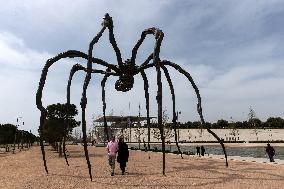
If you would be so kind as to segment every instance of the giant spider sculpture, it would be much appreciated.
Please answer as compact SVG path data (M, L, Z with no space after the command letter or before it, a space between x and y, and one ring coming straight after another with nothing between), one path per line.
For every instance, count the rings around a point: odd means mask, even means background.
M195 83L190 74L178 65L168 60L161 60L159 56L161 44L164 36L164 33L159 28L149 28L143 31L140 38L132 50L132 57L123 62L120 51L116 43L113 31L113 20L107 13L103 19L102 28L89 44L88 54L74 50L69 50L47 60L42 72L36 96L36 101L37 107L41 112L39 129L41 150L44 165L47 175L48 173L42 136L42 135L47 115L47 110L42 104L42 93L49 68L56 62L64 58L72 58L79 57L87 60L87 66L85 67L79 64L75 64L71 69L67 87L67 108L70 103L70 89L73 76L77 70L83 70L86 74L83 86L82 96L80 105L82 110L82 127L84 152L88 167L90 179L92 180L91 166L88 153L86 138L86 125L85 112L87 101L86 92L93 72L94 73L104 74L104 78L101 82L103 107L104 122L106 138L109 139L107 128L107 123L105 115L106 104L105 99L105 84L109 76L118 76L118 79L115 84L115 89L118 91L126 92L132 89L134 82L134 76L140 73L143 78L147 113L148 139L148 150L150 147L150 128L149 105L149 94L148 89L149 85L145 70L154 67L156 68L157 76L156 82L157 84L157 94L156 98L158 107L158 127L161 135L163 160L162 167L162 173L165 174L165 143L164 130L162 122L162 90L161 69L163 70L170 88L173 105L172 114L173 112L173 119L172 119L175 136L176 144L180 153L181 153L177 140L176 128L177 126L177 118L175 106L175 94L173 85L168 71L166 65L173 68L186 77L194 89L197 97L197 110L201 120L202 125L206 127L205 121L202 113L201 98L198 88ZM112 65L103 60L93 57L93 48L107 28L109 31L109 40L116 54L117 61L118 65ZM143 63L139 67L136 63L136 53L148 34L154 35L156 41L155 46L153 51ZM208 132L212 134L218 141L221 145L226 159L226 166L228 166L225 147L222 140L212 131L208 128L206 128ZM107 70L101 70L93 69L93 64L98 64L105 67ZM68 161L65 152L65 136L63 139L63 148L64 156L68 165ZM69 121L67 114L65 129L68 129Z

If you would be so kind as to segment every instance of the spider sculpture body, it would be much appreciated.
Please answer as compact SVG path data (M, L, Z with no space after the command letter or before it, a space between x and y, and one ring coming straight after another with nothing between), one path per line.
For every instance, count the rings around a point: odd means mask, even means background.
M101 82L103 107L104 123L105 132L107 140L109 139L107 128L107 123L105 115L106 106L105 97L105 85L108 77L113 76L119 77L115 84L115 89L118 91L126 92L132 89L134 82L134 76L140 73L143 78L147 113L148 139L148 149L150 149L150 127L149 104L149 91L148 93L149 82L144 70L154 67L156 68L157 76L156 82L157 84L157 94L156 98L158 107L158 125L160 132L162 144L163 160L163 174L165 174L165 144L164 129L162 123L162 91L161 70L163 70L170 88L173 105L172 115L173 113L173 119L172 119L175 136L176 144L181 155L182 156L177 140L176 125L177 127L177 118L175 106L175 96L174 87L169 73L166 67L168 66L173 68L186 77L194 89L197 97L197 110L201 120L202 125L206 127L202 112L201 99L198 89L190 74L178 65L167 60L160 60L159 53L164 34L159 28L150 28L143 31L140 38L132 50L132 57L123 62L122 60L120 51L116 43L113 31L113 22L111 17L106 13L102 24L102 28L89 44L88 54L74 50L69 50L47 60L42 72L36 96L36 104L41 113L39 130L42 155L44 166L47 174L48 173L42 136L42 132L45 124L47 113L46 109L42 104L42 93L45 83L48 71L53 64L61 59L68 58L82 58L87 60L87 64L86 67L76 63L71 69L67 87L67 104L70 105L70 91L73 75L80 70L86 72L82 93L81 103L80 103L82 111L82 128L84 148L85 155L91 180L92 180L91 166L88 153L86 138L86 126L85 111L87 102L86 93L92 74L92 73L103 74L104 76ZM109 30L109 40L116 54L117 61L118 65L113 65L108 63L103 60L93 57L93 47L99 40L106 28ZM149 55L147 59L139 66L135 63L137 51L148 34L154 35L156 41L153 53ZM226 161L226 165L228 167L226 151L223 142L210 128L206 128L208 132L212 134L219 142L223 149ZM98 64L105 67L105 70L101 70L93 69L93 64ZM65 136L63 139L63 148L64 156L68 165L68 161L65 152ZM66 129L68 129L69 121L67 114L66 121Z

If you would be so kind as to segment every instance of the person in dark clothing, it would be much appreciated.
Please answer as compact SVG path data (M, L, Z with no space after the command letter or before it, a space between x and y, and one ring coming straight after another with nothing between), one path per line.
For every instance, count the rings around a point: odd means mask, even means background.
M267 155L268 154L270 161L270 162L274 162L274 158L275 152L274 148L269 144L267 144L266 151Z
M200 147L198 146L196 147L197 153L197 155L201 156L200 155Z
M204 146L201 146L201 154L203 157L205 153L205 149Z
M128 145L125 143L123 138L121 138L119 139L118 148L119 148L118 151L117 162L120 163L120 168L122 172L122 176L123 175L125 174L125 170L126 164L128 161L129 156Z

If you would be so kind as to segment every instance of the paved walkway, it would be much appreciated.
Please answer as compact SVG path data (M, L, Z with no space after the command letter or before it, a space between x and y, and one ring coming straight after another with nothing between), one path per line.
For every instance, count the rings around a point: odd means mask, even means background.
M166 177L161 174L162 158L161 153L157 153L136 151L130 151L130 157L127 169L126 175L121 175L118 165L116 165L115 176L110 177L110 169L107 163L106 150L101 147L93 147L89 146L90 158L92 164L93 182L90 181L82 146L67 146L70 153L69 160L70 166L66 166L64 158L58 158L58 154L48 149L46 151L49 174L46 175L42 164L40 151L39 147L34 147L27 151L23 151L16 154L0 154L0 188L11 189L36 189L83 188L101 189L110 188L167 188L224 189L247 188L252 189L265 188L281 189L284 185L284 166L264 163L254 163L242 161L229 161L229 167L226 169L224 160L216 157L211 157L202 158L189 156L185 156L182 160L179 155L169 154L166 155Z

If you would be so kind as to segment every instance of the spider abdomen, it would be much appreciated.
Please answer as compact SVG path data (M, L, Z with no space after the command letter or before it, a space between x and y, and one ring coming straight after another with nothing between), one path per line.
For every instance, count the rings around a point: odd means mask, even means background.
M116 81L115 85L115 89L118 91L126 92L132 89L134 84L134 77L131 75L122 75L122 77L121 75L117 81Z

